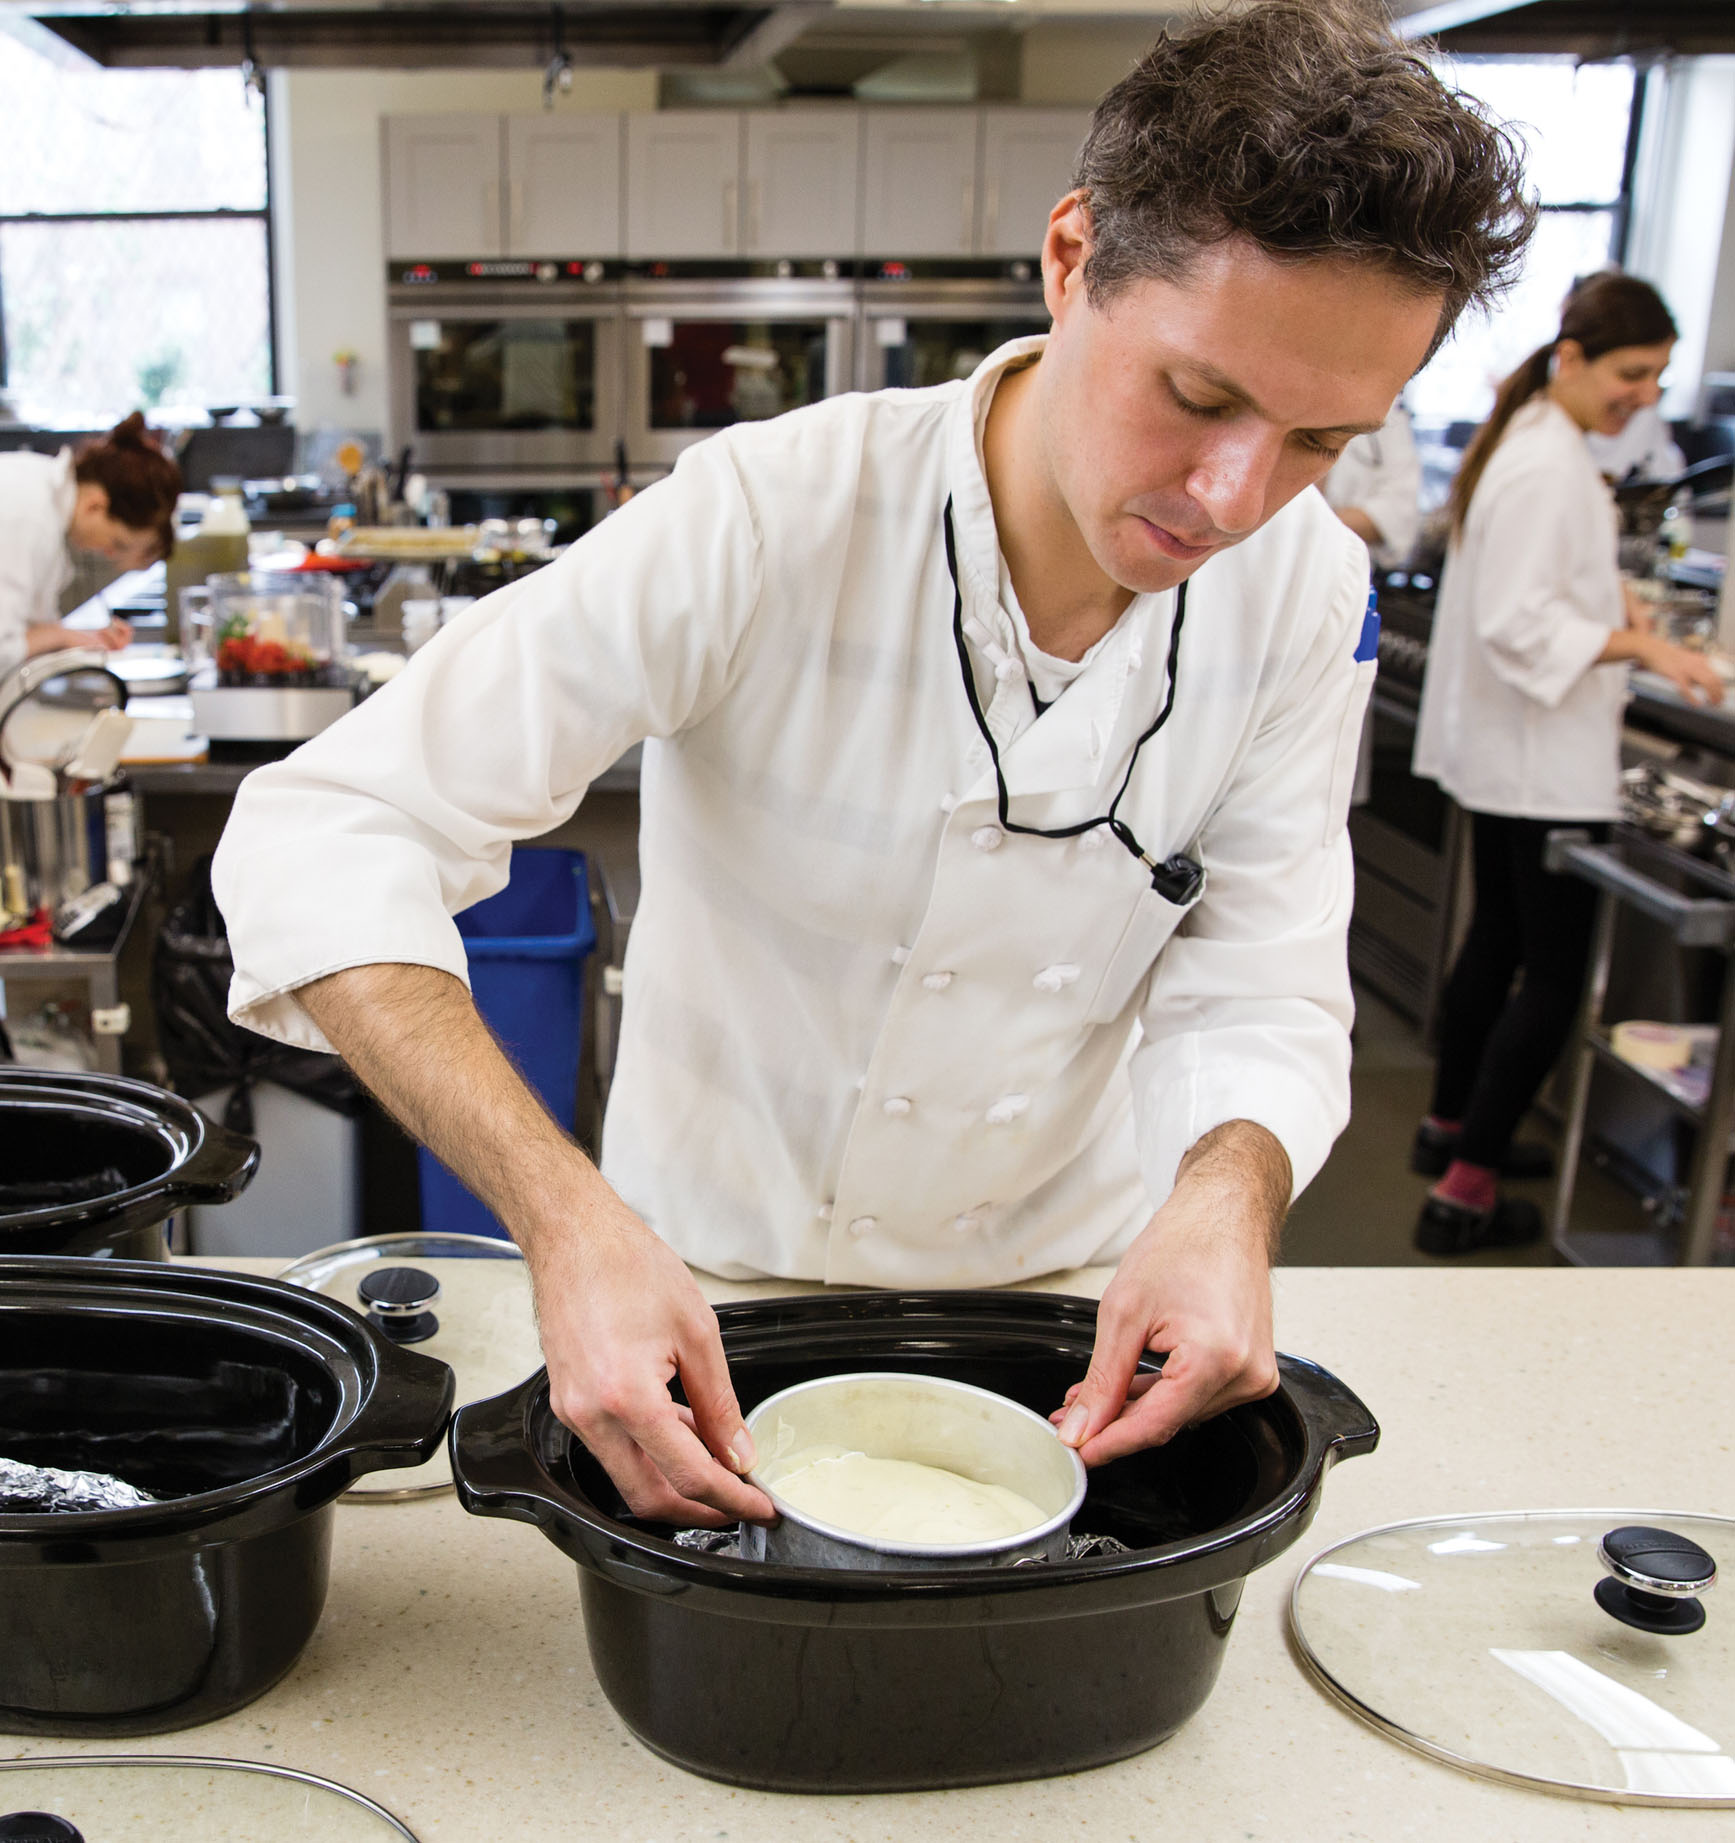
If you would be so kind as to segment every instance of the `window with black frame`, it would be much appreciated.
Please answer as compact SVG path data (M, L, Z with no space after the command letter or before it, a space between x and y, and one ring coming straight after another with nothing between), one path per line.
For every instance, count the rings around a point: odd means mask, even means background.
M266 112L234 70L104 70L70 53L60 58L0 32L0 384L17 420L45 427L97 428L140 406L172 422L177 412L258 400L275 390Z
M1541 205L1540 221L1517 285L1488 313L1468 313L1442 350L1411 384L1404 398L1418 422L1480 422L1491 406L1494 384L1557 330L1561 303L1575 279L1624 258L1631 201L1632 175L1646 79L1625 59L1584 65L1569 58L1439 58L1435 60L1441 78L1480 100L1494 116L1513 123L1525 142L1527 174Z

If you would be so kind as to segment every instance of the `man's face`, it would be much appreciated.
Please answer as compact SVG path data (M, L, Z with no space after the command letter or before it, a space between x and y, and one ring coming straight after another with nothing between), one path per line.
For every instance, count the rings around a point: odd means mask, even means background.
M1403 386L1423 361L1438 327L1443 296L1407 288L1375 269L1340 258L1281 264L1240 238L1201 249L1181 282L1141 278L1098 308L1085 295L1089 217L1076 202L1056 209L1044 253L1046 294L1055 327L1038 371L1044 458L1052 480L1100 569L1122 587L1143 592L1167 589L1187 577L1213 553L1247 537L1301 491L1323 477L1353 435L1381 426Z

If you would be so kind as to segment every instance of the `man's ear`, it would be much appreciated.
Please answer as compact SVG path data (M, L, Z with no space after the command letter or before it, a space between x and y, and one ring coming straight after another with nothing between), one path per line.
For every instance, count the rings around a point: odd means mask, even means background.
M1042 262L1045 303L1052 319L1060 322L1072 300L1083 297L1085 267L1091 253L1093 232L1087 194L1082 188L1063 197L1051 211L1042 251Z

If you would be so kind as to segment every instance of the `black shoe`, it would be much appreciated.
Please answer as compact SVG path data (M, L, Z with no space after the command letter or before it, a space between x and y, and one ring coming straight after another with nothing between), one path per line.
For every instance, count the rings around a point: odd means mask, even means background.
M1442 1176L1456 1155L1460 1137L1459 1132L1440 1128L1425 1119L1418 1125L1412 1145L1410 1167L1416 1174L1436 1178ZM1555 1159L1550 1147L1536 1142L1518 1142L1511 1145L1499 1168L1499 1176L1516 1181L1544 1180L1555 1175Z
M1524 1246L1540 1240L1545 1229L1540 1209L1528 1200L1500 1198L1490 1210L1481 1211L1430 1194L1423 1204L1414 1233L1414 1244L1419 1252L1440 1256L1467 1254L1485 1249Z

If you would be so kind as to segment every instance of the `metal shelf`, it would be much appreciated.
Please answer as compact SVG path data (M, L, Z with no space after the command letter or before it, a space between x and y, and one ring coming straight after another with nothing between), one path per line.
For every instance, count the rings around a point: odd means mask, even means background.
M1565 829L1551 833L1544 858L1548 870L1579 875L1599 889L1589 977L1578 1026L1558 1179L1550 1224L1552 1246L1561 1258L1575 1265L1587 1264L1583 1235L1573 1233L1569 1221L1584 1139L1592 1074L1598 1063L1618 1068L1647 1086L1695 1128L1696 1137L1675 1259L1685 1265L1706 1266L1713 1261L1718 1216L1725 1190L1735 1116L1735 968L1726 963L1735 958L1735 881L1709 866L1638 840L1620 838L1598 845L1584 832ZM1698 1106L1673 1090L1655 1073L1615 1055L1604 1018L1617 912L1625 904L1663 926L1679 947L1713 948L1726 958L1717 1051L1706 1101ZM1660 869L1693 891L1687 894L1649 873ZM1647 1244L1654 1250L1666 1245L1655 1232Z

